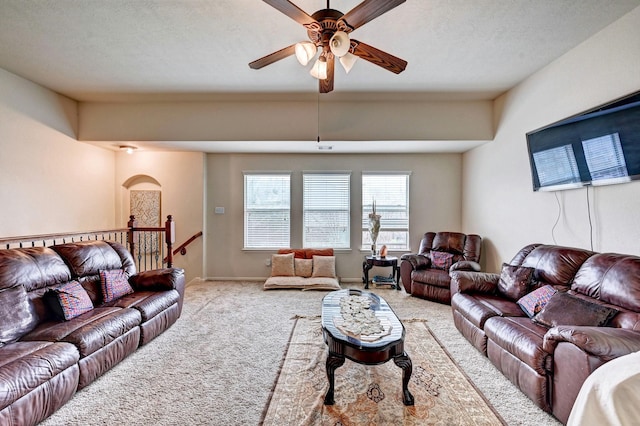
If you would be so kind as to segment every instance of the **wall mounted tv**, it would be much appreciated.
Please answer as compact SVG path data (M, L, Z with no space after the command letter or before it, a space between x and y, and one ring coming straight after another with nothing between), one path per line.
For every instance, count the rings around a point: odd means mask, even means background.
M640 91L628 96L526 134L534 191L571 189L589 185L603 185L629 182L640 178Z

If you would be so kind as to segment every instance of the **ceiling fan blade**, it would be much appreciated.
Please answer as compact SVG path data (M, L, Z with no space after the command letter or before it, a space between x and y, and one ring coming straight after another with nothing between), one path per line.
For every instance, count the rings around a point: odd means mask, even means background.
M353 54L359 57L394 73L398 74L405 70L407 65L407 61L380 50L364 43L352 39L352 48L355 43L355 48L353 48Z
M320 93L328 93L334 90L334 76L335 56L330 53L327 56L327 78L323 80L319 80L319 89Z
M392 9L405 2L407 0L365 0L341 17L341 20L354 30Z
M263 67L271 64L277 61L292 55L295 54L295 44L289 46L268 55L249 63L250 68L255 69L259 69Z
M311 24L317 21L301 9L291 2L287 0L263 0L263 1L291 18L302 25Z

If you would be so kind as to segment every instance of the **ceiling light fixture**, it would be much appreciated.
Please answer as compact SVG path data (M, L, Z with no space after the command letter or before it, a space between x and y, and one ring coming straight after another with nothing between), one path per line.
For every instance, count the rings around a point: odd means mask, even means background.
M299 62L305 67L316 56L317 52L321 52L311 69L310 74L319 81L319 93L330 93L334 88L334 68L337 57L344 70L349 73L358 57L394 73L398 74L404 71L407 65L406 61L362 42L350 38L350 33L372 20L405 2L407 0L365 0L345 14L330 7L330 0L326 1L326 8L309 15L289 0L264 0L265 2L302 25L306 30L309 41L303 41L286 47L249 63L250 68L259 69L294 54Z
M119 145L119 150L122 151L126 152L128 154L132 154L137 148L137 147L126 145L121 145L120 147Z

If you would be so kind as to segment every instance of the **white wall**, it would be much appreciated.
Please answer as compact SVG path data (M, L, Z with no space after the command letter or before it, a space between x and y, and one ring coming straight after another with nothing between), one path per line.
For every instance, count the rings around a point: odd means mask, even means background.
M465 153L463 157L463 228L465 232L474 232L484 236L484 262L488 271L498 271L502 262L510 260L523 245L536 242L591 249L591 235L587 205L587 188L557 192L533 192L531 181L525 134L530 131L636 91L640 90L640 7L631 12L529 78L521 84L495 101L496 136L494 141ZM593 250L598 251L610 251L640 255L640 181L624 184L589 189L593 230ZM559 214L560 218L552 237L552 230Z
M200 231L205 231L203 217L205 194L204 190L205 176L205 157L204 153L184 152L153 152L137 151L130 155L122 152L117 153L115 184L118 192L115 203L118 214L118 226L126 226L129 212L127 199L128 192L124 186L128 180L137 176L149 176L158 182L161 193L161 224L164 225L167 215L172 215L176 224L176 247ZM203 239L201 236L188 246L186 256L178 254L174 257L174 266L184 268L187 282L194 278L203 276Z
M114 196L114 153L76 140L78 126L76 102L6 71L0 68L0 207L0 236L5 237L49 233L109 229L115 225Z
M270 268L264 264L274 251L243 251L243 171L292 171L292 246L301 248L302 236L302 227L300 219L302 210L302 171L323 171L336 170L352 172L351 187L351 250L337 252L336 273L343 279L361 279L363 256L369 252L360 250L361 238L361 172L377 170L384 171L410 171L410 244L413 252L417 251L420 238L424 232L436 230L460 231L461 225L461 176L462 154L378 155L290 155L208 154L207 159L208 178L206 184L207 197L205 218L207 231L206 248L206 278L263 278L270 275ZM214 214L214 207L225 207L225 215ZM389 254L400 256L400 251Z

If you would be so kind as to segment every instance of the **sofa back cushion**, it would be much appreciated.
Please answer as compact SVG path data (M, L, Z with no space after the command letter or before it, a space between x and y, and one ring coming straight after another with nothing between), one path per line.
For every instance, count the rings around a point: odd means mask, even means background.
M56 251L68 266L72 273L72 278L78 281L86 290L95 306L102 304L103 300L100 276L100 270L111 270L122 269L130 277L136 273L136 268L130 253L121 244L95 240L57 245L50 247Z
M459 232L426 232L423 236L420 243L418 254L423 254L427 255L432 250L454 254L453 263L463 260L478 262L480 261L482 240L480 236L475 234L471 234L467 235Z
M549 284L558 287L569 289L578 270L586 260L595 253L582 249L549 245L539 245L529 252L522 260L521 266L529 267L535 269L534 279L538 281L538 285Z
M640 257L622 254L602 253L593 256L586 260L577 272L571 289L576 292L599 300L606 303L622 307L640 313Z
M28 293L29 292L69 281L71 277L70 271L58 254L50 248L42 247L35 247L31 248L18 248L14 249L0 250L0 289L15 287L22 285Z
M26 290L21 284L10 288L4 288L0 290L0 347L7 343L16 341L25 334L32 330L37 325L37 320L34 314L32 305L29 302Z

